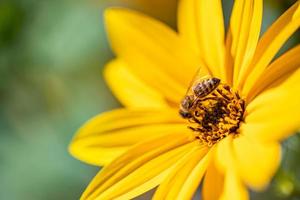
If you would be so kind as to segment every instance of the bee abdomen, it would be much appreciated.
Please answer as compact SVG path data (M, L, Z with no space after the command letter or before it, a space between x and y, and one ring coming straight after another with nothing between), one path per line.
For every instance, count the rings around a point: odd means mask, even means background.
M195 87L193 89L194 94L199 98L201 98L207 95L213 91L219 84L220 83L220 79L214 78L209 78L195 85Z

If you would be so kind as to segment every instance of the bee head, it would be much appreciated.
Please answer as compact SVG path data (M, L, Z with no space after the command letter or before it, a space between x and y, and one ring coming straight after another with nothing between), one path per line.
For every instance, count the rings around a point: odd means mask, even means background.
M193 97L191 96L185 96L183 100L182 99L181 104L182 108L186 109L190 109L192 107L193 103Z
M214 85L218 85L220 83L220 79L213 77L211 80Z
M192 115L187 111L180 109L179 112L180 116L185 119L188 119L192 117Z

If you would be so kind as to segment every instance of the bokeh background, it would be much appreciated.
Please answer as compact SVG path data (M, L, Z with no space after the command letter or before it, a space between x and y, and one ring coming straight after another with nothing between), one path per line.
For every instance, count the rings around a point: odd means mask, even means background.
M85 164L72 158L67 151L67 147L74 133L83 122L97 114L120 106L118 102L110 92L102 77L102 70L105 63L112 58L113 54L109 48L103 25L102 13L105 8L111 6L122 6L139 10L160 19L176 29L176 0L41 0L0 0L0 200L77 200L88 183L99 169ZM293 200L300 199L300 135L298 134L284 142L283 161L281 167L268 190L262 193L252 193L252 199L288 199ZM296 0L264 0L265 8L263 30L287 8ZM291 47L300 42L299 32L288 43L283 50ZM232 1L226 0L224 4L225 16L228 22ZM147 195L138 199L150 199Z

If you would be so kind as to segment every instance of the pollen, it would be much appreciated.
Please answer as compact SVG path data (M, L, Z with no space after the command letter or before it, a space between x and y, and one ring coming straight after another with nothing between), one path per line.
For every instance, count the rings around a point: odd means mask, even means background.
M231 134L235 136L239 136L239 129L240 125L243 120L244 116L245 104L244 100L240 98L239 94L232 89L229 85L221 83L215 78L211 78L213 79L208 79L196 84L192 90L192 93L186 95L181 104L180 113L182 117L187 119L190 123L188 127L195 133L195 137L204 145L211 146L226 137ZM197 96L197 88L206 89L205 93L206 95ZM209 87L209 81L216 84L213 84Z

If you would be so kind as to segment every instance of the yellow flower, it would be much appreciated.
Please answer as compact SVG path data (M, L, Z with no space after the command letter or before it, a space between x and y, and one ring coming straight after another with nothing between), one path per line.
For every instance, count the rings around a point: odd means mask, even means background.
M105 166L93 180L82 195L81 199L131 199L158 186L153 199L190 199L203 179L202 195L204 200L227 199L240 200L249 199L247 187L260 191L266 187L279 166L281 154L279 142L293 134L300 126L300 84L300 44L273 61L274 57L285 42L300 26L300 13L299 0L289 9L259 38L262 18L263 0L235 0L227 35L225 35L221 0L181 0L179 5L178 20L178 34L163 24L140 13L123 9L108 9L105 13L105 21L112 48L118 57L106 66L105 76L109 85L116 96L126 107L98 115L89 121L80 129L70 145L70 151L76 158L91 164ZM206 100L193 101L194 109L188 110L191 117L188 121L178 115L179 106L194 75L200 66L200 76L209 75L221 81Z

